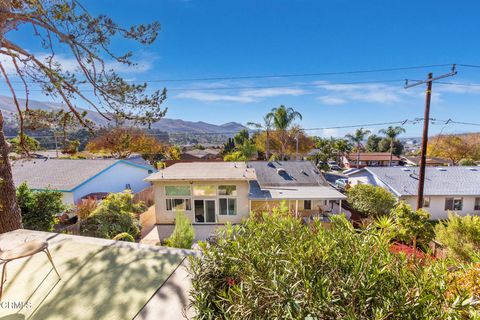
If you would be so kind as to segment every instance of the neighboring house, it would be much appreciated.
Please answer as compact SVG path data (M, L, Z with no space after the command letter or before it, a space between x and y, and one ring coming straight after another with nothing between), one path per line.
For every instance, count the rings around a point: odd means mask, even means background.
M180 157L181 160L197 160L195 161L202 160L222 159L220 152L220 150L210 149L194 149L182 153Z
M389 166L390 160L390 153L386 152L371 152L369 153L363 152L359 154L359 163L358 167L362 168L365 167ZM346 156L342 156L341 160L344 167L347 168L357 168L357 153L353 152ZM393 155L392 160L391 166L397 166L401 164L400 161L402 160L397 156Z
M151 185L143 180L155 170L146 163L140 164L124 160L106 159L93 160L51 159L37 159L33 160L20 160L12 163L12 172L15 185L19 186L22 182L26 182L30 188L37 190L47 190L45 189L57 190L63 193L63 203L70 205L76 204L79 200L88 195L95 194L103 194L113 192L120 192L126 189L130 189L135 193Z
M280 162L253 161L248 163L242 162L205 162L177 163L150 176L146 180L153 183L155 194L156 224L173 224L176 210L184 211L194 224L211 224L238 223L249 216L250 211L259 211L278 206L283 199L292 211L298 215L316 214L321 211L340 211L341 201L346 197L328 185L322 175L311 162L303 161L296 162L292 161Z
M448 167L426 167L426 173L424 193L424 208L430 212L432 220L444 219L448 217L448 211L452 211L461 215L472 214L480 214L480 168L474 167L452 166ZM352 171L346 174L352 187L358 184L370 184L382 187L394 194L397 198L406 202L416 209L417 196L418 194L418 177L419 169L412 167L368 167L361 169Z
M444 158L431 157L427 157L426 160L426 165L429 166L448 166L453 165L451 160L443 159ZM401 159L402 163L407 166L419 166L421 162L421 157L419 156L402 156Z

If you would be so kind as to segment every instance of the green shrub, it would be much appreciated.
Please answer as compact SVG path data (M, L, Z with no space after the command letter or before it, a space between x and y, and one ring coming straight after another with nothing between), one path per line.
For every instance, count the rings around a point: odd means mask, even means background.
M402 201L400 201L392 211L392 215L396 224L397 228L396 238L399 240L412 245L415 250L418 245L425 247L434 237L434 230L432 224L429 222L430 214L426 211L422 209L417 210L413 210L411 206Z
M21 211L23 228L42 231L53 231L55 225L58 221L57 215L66 209L62 201L62 193L54 190L33 191L29 189L26 183L22 183L17 189L16 196L17 194L17 201Z
M113 237L113 240L122 241L131 242L135 242L135 240L133 236L125 232L122 233L120 233Z
M201 242L202 255L190 258L190 268L193 286L191 303L197 314L196 319L439 319L454 318L458 310L450 307L452 301L445 298L446 267L442 261L434 261L426 265L416 264L401 254L391 254L389 239L372 226L356 231L343 216L333 216L330 230L317 221L305 226L300 220L277 210L248 218L240 225L227 227L218 233L216 243L208 245ZM458 308L467 308L460 303Z
M24 143L23 148L20 144L20 136L18 136L9 140L10 145L11 143L11 148L13 152L20 154L23 154L27 152L25 151L31 152L36 151L40 149L40 143L34 138L30 136L24 134Z
M453 213L449 213L449 219L436 225L435 231L437 240L446 247L448 255L452 258L467 261L473 261L480 253L480 216L472 216L468 215L463 217Z
M376 217L389 214L396 202L395 197L389 192L383 188L374 186L367 184L360 184L352 187L347 190L347 201L357 211L367 217Z
M459 166L476 166L476 164L474 160L470 158L463 158L465 159L461 159L458 163Z
M179 248L190 249L193 243L195 235L195 231L191 223L185 213L180 211L176 213L175 226L174 230L169 238L165 239L165 245L171 247Z
M127 233L136 238L140 235L140 232L137 219L134 213L137 213L142 210L143 206L134 204L133 201L133 194L129 191L125 191L121 193L109 194L89 216L85 220L81 221L80 232L84 235L103 238L111 239L120 233Z

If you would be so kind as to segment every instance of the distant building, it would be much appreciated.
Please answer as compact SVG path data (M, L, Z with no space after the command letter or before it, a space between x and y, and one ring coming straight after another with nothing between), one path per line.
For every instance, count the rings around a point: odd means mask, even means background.
M448 166L452 165L452 161L446 159L434 157L427 157L426 160L426 165L429 166ZM421 157L419 156L403 156L402 155L401 160L404 165L411 166L419 166L421 162Z
M389 166L390 160L390 153L386 152L363 152L359 154L359 162L358 167L361 168L369 166L370 167L376 167ZM347 168L357 168L357 153L353 152L346 156L342 156L341 159L343 166ZM397 156L393 155L392 160L391 166L399 166L401 163L401 159Z
M217 149L194 149L192 150L186 151L181 154L180 159L181 160L191 160L189 161L207 160L222 159L221 152L221 150Z
M12 162L12 167L14 183L17 187L25 181L31 189L38 190L57 190L63 193L63 202L68 205L76 204L79 200L88 195L97 196L101 196L113 192L120 192L126 189L130 189L134 192L139 192L151 184L143 180L156 170L145 162L135 161L137 162L113 159L103 159L91 160L81 159L77 160L69 159L35 159L33 160L20 160Z
M480 167L475 167L453 166L447 167L443 166L441 167L427 167L424 191L424 208L430 212L432 220L444 219L448 217L448 212L451 211L460 215L473 214L480 214ZM402 200L416 208L417 197L418 193L418 178L419 169L414 167L368 167L356 170L350 170L346 174L352 187L358 184L369 184L382 187L388 190L400 200Z

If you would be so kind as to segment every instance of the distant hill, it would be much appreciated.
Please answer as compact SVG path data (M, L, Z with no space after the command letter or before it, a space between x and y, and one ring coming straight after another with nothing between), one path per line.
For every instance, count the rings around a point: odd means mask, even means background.
M230 122L220 125L212 124L200 121L196 122L177 119L164 118L152 125L152 129L157 129L165 132L174 133L230 133L239 131L246 128L246 127L236 122ZM10 97L0 95L0 109L7 121L15 119L17 112L13 99ZM55 110L66 109L66 107L59 103L29 100L29 107L32 109L38 109L54 111ZM103 126L108 125L108 121L95 111L79 108L80 111L87 110L87 118L88 118L99 126ZM20 99L21 105L24 105L25 100Z

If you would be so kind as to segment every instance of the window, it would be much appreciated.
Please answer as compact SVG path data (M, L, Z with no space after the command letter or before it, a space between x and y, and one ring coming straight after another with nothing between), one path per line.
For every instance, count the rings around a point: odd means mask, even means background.
M312 204L311 200L304 200L304 210L311 210L312 206Z
M232 198L220 198L219 201L220 210L219 213L221 215L236 215L237 208L236 207L236 199Z
M126 184L125 187L126 190L131 190L131 185L130 184Z
M165 192L167 196L190 196L191 194L190 186L188 185L181 185L177 186L165 186Z
M221 196L237 196L236 186L234 185L219 185L218 190L218 194Z
M215 196L216 194L216 187L213 185L194 185L193 188L193 195L196 196Z
M460 211L462 210L463 206L463 198L446 198L445 201L445 210Z
M424 197L423 202L423 207L425 208L429 208L430 206L430 197Z
M480 198L478 197L476 198L475 199L474 210L480 210Z
M190 211L191 209L191 200L189 199L184 199L175 198L171 199L166 199L166 211L183 210Z

